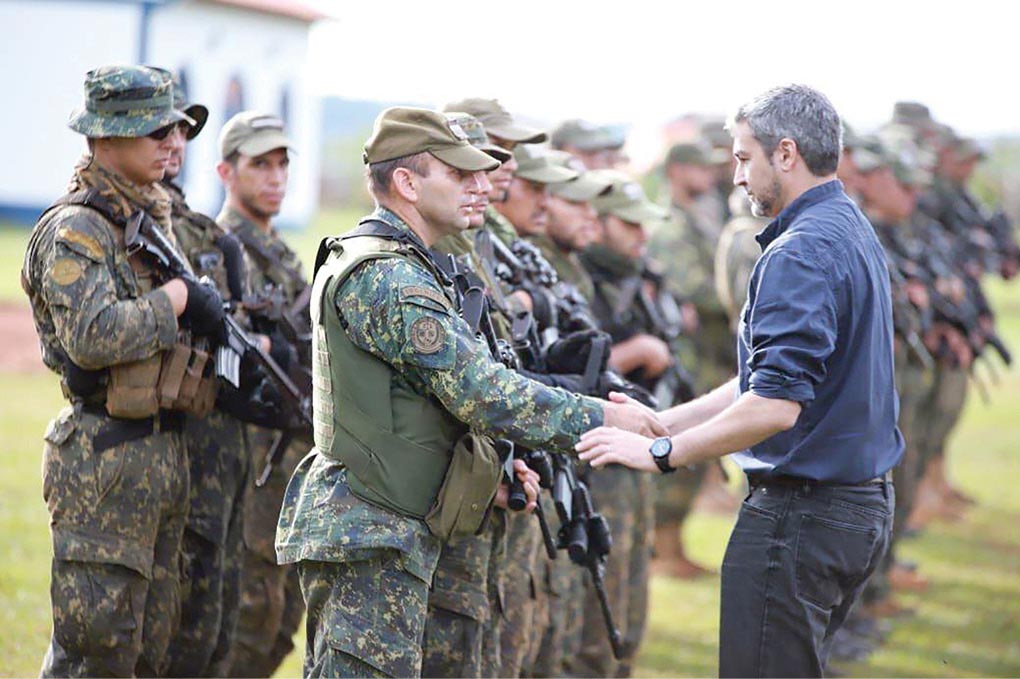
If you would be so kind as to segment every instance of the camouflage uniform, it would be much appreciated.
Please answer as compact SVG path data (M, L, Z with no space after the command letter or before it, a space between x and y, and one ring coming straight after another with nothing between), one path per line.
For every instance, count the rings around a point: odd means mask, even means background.
M305 675L356 675L418 676L428 592L442 545L422 521L370 504L350 492L345 467L318 448L301 462L288 486L277 535L277 554L282 563L297 562L308 609L308 642ZM351 343L390 366L394 379L415 394L433 399L461 422L529 444L569 448L578 435L603 420L598 403L557 390L545 389L492 362L487 349L447 306L430 300L448 299L448 294L417 254L367 261L339 285L324 314L339 313ZM374 217L410 234L401 220L386 209L378 209ZM415 327L437 328L426 337L412 332Z
M734 216L725 226L720 236L714 260L714 277L716 293L730 320L731 329L735 329L739 321L740 312L746 299L749 278L754 265L763 251L754 237L768 224L768 219L753 217L747 207L747 201L741 201L742 210L734 211Z
M282 661L294 648L292 639L299 627L305 610L294 567L277 564L274 544L276 525L288 479L310 446L308 441L294 440L288 446L279 465L275 466L264 486L256 487L254 482L261 474L266 455L277 435L275 431L254 425L247 425L245 461L252 468L243 499L243 537L240 560L240 599L238 619L227 665L230 676L241 677L271 676ZM247 288L256 295L280 292L285 304L292 305L308 284L298 255L286 245L274 229L267 233L236 210L225 206L217 218L217 225L238 238L244 247L248 275Z
M611 527L612 549L606 562L605 583L611 609L631 656L618 662L613 657L594 588L586 579L581 646L577 658L568 660L570 673L575 676L626 676L643 636L646 624L649 569L654 529L655 485L652 476L617 464L589 473L589 483L593 499ZM629 304L621 319L616 312L621 290L629 279L640 277L642 264L610 250L602 245L593 245L583 253L582 259L594 282L595 294L592 310L601 327L611 335L614 344L624 341L640 332L648 332L652 321L643 315L637 304ZM640 375L624 375L647 389L655 386Z
M578 289L590 304L594 297L594 286L590 275L585 268L577 253L565 252L554 243L552 239L547 236L531 236L529 240L535 244L549 263L553 266L559 279L572 285Z
M190 471L190 507L182 545L182 595L181 622L169 650L168 676L221 676L226 672L225 659L237 620L242 528L242 498L248 470L243 422L217 408L204 418L188 417L182 439L188 454ZM223 233L211 219L190 209L181 190L170 181L162 183L172 200L173 230L182 251L192 265L196 276L210 276L225 300L230 297L222 253L214 242Z
M43 461L43 496L49 509L53 551L51 590L54 629L42 668L42 676L110 676L155 675L164 671L167 646L179 615L178 553L188 505L188 468L180 435L181 413L162 411L151 417L131 420L110 417L104 409L107 367L141 364L175 346L179 326L168 296L154 287L151 270L128 262L121 227L96 210L78 205L67 205L47 211L34 227L25 257L21 280L30 300L45 364L62 377L62 387L71 403L48 425ZM188 117L172 109L169 79L155 71L139 67L105 67L90 72L86 79L87 108L71 119L70 128L89 137L139 137ZM85 158L76 169L69 192L92 189L104 200L119 223L142 208L169 232L170 200L158 185L137 186ZM72 385L71 362L81 371L104 370L92 394ZM123 99L137 100L131 115L110 115Z

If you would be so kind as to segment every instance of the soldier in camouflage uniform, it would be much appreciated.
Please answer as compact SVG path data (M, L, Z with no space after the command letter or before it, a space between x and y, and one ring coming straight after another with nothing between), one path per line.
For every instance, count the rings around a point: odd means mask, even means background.
M591 307L601 327L612 335L610 366L651 392L674 360L669 345L654 334L652 319L638 299L639 295L657 296L658 291L649 290L653 284L642 276L648 236L644 225L663 221L669 213L648 201L638 183L614 171L610 190L592 201L600 220L599 240L587 248L581 257L593 280L596 293ZM593 587L586 587L583 629L580 652L570 666L576 676L628 676L646 626L648 583L654 519L654 487L651 478L622 467L611 467L590 474L591 493L611 527L613 547L606 564L606 586L611 608L623 635L628 656L617 662L602 628L598 599Z
M215 291L175 278L157 288L155 272L137 256L129 259L123 241L129 218L144 210L171 237L171 200L161 185L178 124L195 125L195 121L173 107L172 82L165 72L142 67L102 67L86 74L84 107L70 118L70 128L88 138L89 152L75 169L68 194L43 214L32 233L22 272L23 286L29 296L46 366L61 376L61 386L70 403L48 427L43 463L43 492L50 514L54 556L51 585L53 631L42 669L42 676L156 676L166 671L166 651L179 616L178 558L188 505L188 466L181 435L183 412L209 408L214 391L201 390L203 402L181 395L182 379L171 377L165 364L174 354L197 358L197 342L222 334L223 305ZM199 386L216 384L198 379Z
M754 265L761 254L761 247L754 237L767 226L768 220L756 217L751 213L750 206L743 191L731 193L730 204L730 211L733 216L724 227L720 237L715 256L714 273L716 293L729 318L731 330L736 331L740 312L746 299L749 278Z
M587 169L616 169L626 163L627 159L622 150L625 143L625 138L621 131L605 125L598 125L582 119L572 119L563 122L554 129L550 136L550 144L553 149L567 152L579 159Z
M381 113L365 151L371 190L380 206L352 235L322 244L312 302L316 449L300 463L287 489L277 535L277 555L282 563L297 562L309 614L305 676L419 676L428 591L444 538L477 531L492 498L500 464L487 452L483 430L536 446L569 447L582 430L601 419L637 429L658 428L649 414L637 408L576 396L529 381L497 364L456 311L455 303L426 247L441 237L466 228L478 194L490 188L483 171L497 166L491 157L471 147L463 133L438 112L397 107ZM469 472L483 482L464 483ZM527 478L521 465L514 472Z
M298 255L282 240L270 221L280 210L287 188L289 154L294 145L283 132L283 122L275 116L249 111L235 114L220 132L221 160L217 169L226 191L226 199L216 223L242 243L247 264L247 287L253 295L244 303L259 331L270 337L272 357L301 385L309 354L308 346L290 346L294 338L283 333L284 318L295 319L296 335L308 341L307 302L310 290ZM277 564L274 543L276 525L288 479L312 443L306 439L286 437L279 431L252 424L247 427L247 447L245 454L252 469L243 502L244 524L240 573L240 610L226 668L231 677L269 677L293 648L292 638L305 611L295 568ZM267 456L274 445L283 445L285 452L259 488L254 483L266 472Z
M190 507L182 545L182 591L181 622L169 649L167 675L183 677L224 676L226 669L224 662L237 619L241 546L241 501L248 468L244 445L244 423L225 411L216 407L204 418L187 418L183 434L190 470ZM188 105L179 84L175 82L175 105L199 123L185 129L178 128L172 135L175 142L162 184L172 200L173 233L197 276L210 276L224 299L240 300L244 290L230 291L224 247L239 256L239 247L208 217L193 211L188 205L182 190L173 180L181 173L187 143L199 133L208 117L208 110L200 104Z

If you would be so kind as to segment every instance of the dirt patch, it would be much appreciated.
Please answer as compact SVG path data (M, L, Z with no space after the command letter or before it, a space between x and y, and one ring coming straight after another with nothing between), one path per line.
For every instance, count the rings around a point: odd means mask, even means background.
M30 308L26 303L0 303L0 373L27 373L40 372L46 370L41 358L38 338L36 334Z

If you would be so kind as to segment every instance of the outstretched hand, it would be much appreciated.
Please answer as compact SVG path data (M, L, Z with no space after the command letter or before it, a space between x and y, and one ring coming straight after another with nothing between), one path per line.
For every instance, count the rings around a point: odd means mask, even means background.
M668 435L668 431L658 418L657 414L649 408L622 394L616 394L603 406L604 418L603 423L605 427L614 427L652 438Z
M575 446L575 450L579 453L578 457L596 468L611 464L621 464L636 470L657 472L658 469L649 451L653 439L635 433L609 426L602 426L582 434L580 441Z

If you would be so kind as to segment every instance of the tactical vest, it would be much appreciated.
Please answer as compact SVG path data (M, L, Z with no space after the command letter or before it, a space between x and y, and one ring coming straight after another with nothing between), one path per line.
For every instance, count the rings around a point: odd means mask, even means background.
M397 375L390 365L354 345L348 337L339 314L327 307L336 297L337 290L359 264L371 260L397 257L420 262L433 267L406 244L378 236L358 235L331 242L329 254L316 273L311 298L314 418L314 440L319 453L343 463L348 471L347 480L352 492L363 500L406 516L424 519L433 510L456 445L468 429L434 400L413 392Z
M70 363L68 358L63 373L62 389L67 399L78 398L90 404L103 405L110 416L128 419L141 419L155 415L161 409L184 411L202 417L207 416L215 405L218 383L213 373L213 351L205 338L195 340L187 331L180 331L174 346L168 350L141 360L110 366L104 370L86 371ZM81 206L96 211L108 222L116 227L115 237L120 244L127 224L100 193L92 188L67 194L59 199L43 213L42 220L54 209L64 206ZM116 253L118 276L126 269L133 271L135 292L140 297L156 288L155 272L146 266L134 267L127 262L125 252ZM75 385L88 384L87 390Z

